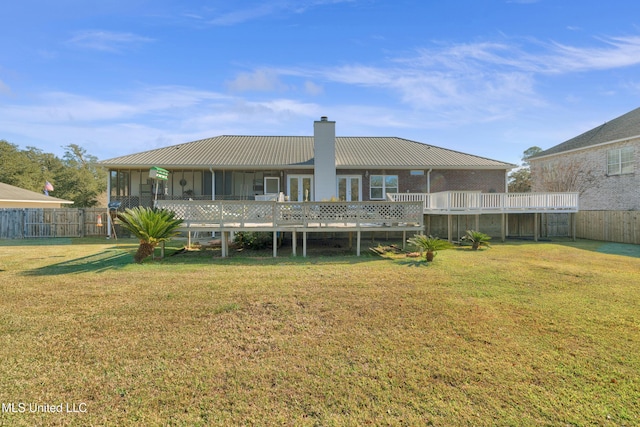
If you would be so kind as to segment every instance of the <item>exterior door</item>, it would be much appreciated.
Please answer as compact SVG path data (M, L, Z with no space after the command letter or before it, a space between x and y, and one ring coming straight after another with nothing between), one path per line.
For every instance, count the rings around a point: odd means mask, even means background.
M362 201L361 192L361 177L356 175L352 176L337 176L337 192L339 201Z
M288 185L288 193L290 201L314 201L313 188L313 175L289 175L287 179Z

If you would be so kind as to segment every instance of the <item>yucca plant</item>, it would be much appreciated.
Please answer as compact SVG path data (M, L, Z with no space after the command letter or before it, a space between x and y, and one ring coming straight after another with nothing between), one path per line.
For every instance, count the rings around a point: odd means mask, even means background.
M433 261L433 259L437 253L437 251L452 248L453 246L451 243L445 240L442 240L437 237L422 235L424 234L417 234L411 238L406 241L417 248L422 252L425 252L425 257L428 262Z
M461 239L471 242L472 246L472 250L478 250L480 246L485 246L490 247L489 240L491 240L491 237L484 233L478 231L472 230L467 230L465 236Z
M135 262L140 263L147 257L153 254L156 247L160 242L167 241L179 233L177 230L182 223L182 219L177 219L174 212L166 210L161 210L143 207L134 207L117 214L118 223L126 230L127 230L139 239L140 243L139 247L134 257Z

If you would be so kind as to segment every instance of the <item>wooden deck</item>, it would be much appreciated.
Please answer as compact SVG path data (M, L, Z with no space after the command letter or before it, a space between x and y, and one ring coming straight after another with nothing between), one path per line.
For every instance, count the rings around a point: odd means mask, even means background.
M394 202L387 201L377 202L286 202L264 201L228 201L204 200L182 201L158 200L157 207L175 212L177 217L183 220L182 230L188 232L190 237L192 231L210 231L221 232L222 239L222 256L228 255L228 232L247 231L273 232L274 245L273 254L277 256L277 232L291 232L293 236L293 254L296 254L297 233L303 233L303 255L306 256L306 248L307 232L355 232L357 236L357 255L360 255L361 231L402 231L406 242L406 231L417 233L423 232L423 206L421 202L412 201Z
M391 201L415 201L422 202L424 214L443 214L466 215L512 213L576 213L579 209L579 200L578 193L571 192L567 193L484 193L472 191L447 191L435 193L388 193L387 198Z

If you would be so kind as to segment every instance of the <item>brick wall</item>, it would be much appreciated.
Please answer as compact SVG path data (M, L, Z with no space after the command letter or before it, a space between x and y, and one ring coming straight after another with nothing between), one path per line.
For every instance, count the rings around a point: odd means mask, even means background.
M506 192L505 170L432 170L431 175L431 192L452 191ZM398 175L400 193L427 193L427 170L421 175L412 175L411 171L390 169L380 170L369 170L369 176L365 176L365 171L359 170L338 169L337 175L362 175L362 191L364 200L369 200L370 188L370 175Z
M607 210L611 211L630 210L640 210L640 139L604 145L536 160L530 160L534 192L557 191L576 191L580 193L580 210ZM627 146L634 146L634 172L629 174L607 176L607 152L612 149L618 149ZM578 178L573 188L553 187L547 182L550 175L556 173L559 181L567 178L562 175L571 174Z
M502 193L506 192L506 185L505 170L434 170L431 174L431 192L450 191L470 191L493 192Z

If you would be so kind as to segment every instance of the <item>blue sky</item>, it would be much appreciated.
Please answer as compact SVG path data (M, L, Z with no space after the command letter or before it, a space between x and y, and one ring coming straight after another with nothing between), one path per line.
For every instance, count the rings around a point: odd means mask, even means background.
M640 106L640 3L635 0L465 0L450 1L394 0L256 0L222 1L116 0L89 2L85 0L22 0L3 4L0 31L0 138L23 147L30 146L61 155L65 145L76 144L102 159L224 134L261 135L312 135L313 121L324 115L335 121L338 136L396 136L518 164L523 151L531 146L550 147Z

